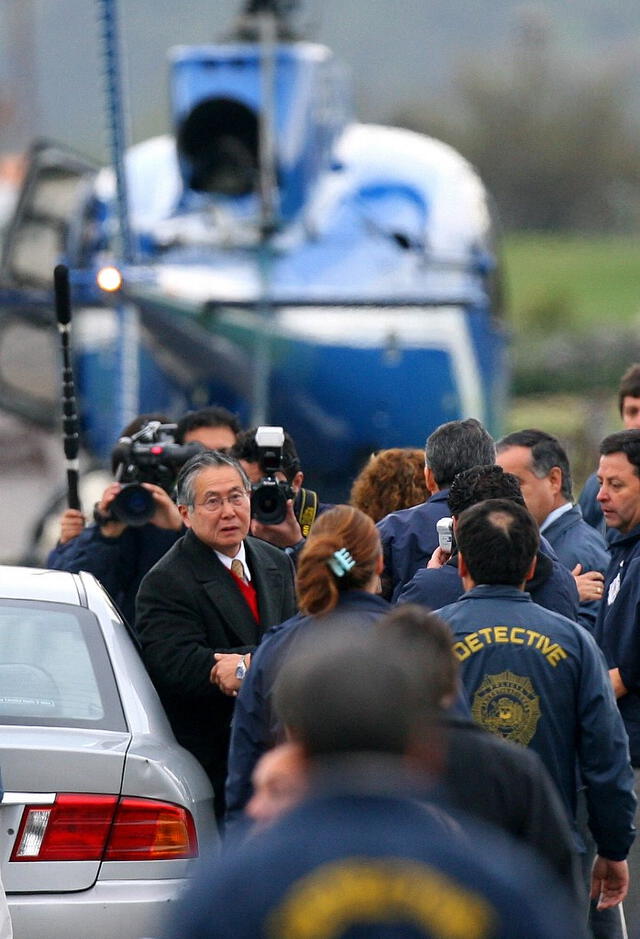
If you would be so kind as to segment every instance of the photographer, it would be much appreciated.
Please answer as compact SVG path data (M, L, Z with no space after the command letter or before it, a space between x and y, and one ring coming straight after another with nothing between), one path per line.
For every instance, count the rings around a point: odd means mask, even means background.
M122 483L117 481L107 486L94 510L94 523L85 528L86 518L80 511L68 509L62 516L60 540L48 557L47 565L54 569L75 572L83 570L93 574L107 590L127 621L134 626L136 593L142 578L184 532L180 514L169 494L176 468L166 486L143 480L140 487L148 492L152 500L145 509L148 519L144 524L131 524L113 514L113 503L123 491ZM174 431L181 445L197 442L207 449L217 444L227 446L235 436L235 429L226 419L227 412L221 413L224 409L207 408L186 415ZM162 425L167 423L166 416L159 414L141 415L123 430L122 438L133 438L152 422ZM119 444L112 454L112 471L117 474L125 456Z
M255 536L294 553L302 546L316 518L333 505L319 502L317 493L302 487L304 476L294 442L289 434L281 428L252 428L239 434L236 443L230 452L239 462L249 477L253 491L251 532ZM268 445L260 445L260 432L264 431L281 431L282 444L272 447L267 434ZM275 490L277 483L283 496L267 489ZM267 520L275 516L279 521L273 522ZM261 505L266 509L263 513L260 509Z

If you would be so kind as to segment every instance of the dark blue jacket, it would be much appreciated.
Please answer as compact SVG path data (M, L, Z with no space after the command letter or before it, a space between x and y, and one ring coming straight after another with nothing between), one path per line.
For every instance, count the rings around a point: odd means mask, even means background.
M574 505L548 526L544 527L544 535L552 545L562 564L571 572L577 564L582 564L582 572L598 571L604 575L609 565L610 556L604 539L598 530L585 522L579 505ZM598 601L580 602L578 620L592 632L600 605ZM534 602L539 602L532 594Z
M585 939L583 919L563 892L557 876L553 876L514 842L468 819L452 827L423 806L412 791L405 792L394 786L387 766L365 768L362 790L351 782L348 765L340 775L341 785L321 789L271 827L222 857L201 862L196 879L176 911L167 939L268 939L301 939L306 936L357 936L363 939L468 936L516 939Z
M93 574L108 592L127 621L133 626L135 621L135 600L142 578L185 532L166 530L149 523L139 527L127 527L118 538L105 538L97 525L90 525L76 537L63 545L58 544L48 556L47 566L54 569L76 573L82 570Z
M599 489L599 485L596 474L592 473L588 478L585 483L579 498L578 503L581 510L584 521L605 537L607 528L601 508L596 498Z
M610 546L611 560L605 579L604 595L594 629L594 636L604 653L608 668L618 668L628 693L617 700L629 737L632 765L640 767L640 525L625 535L618 534Z
M574 578L555 556L549 544L542 539L534 577L526 585L533 601L546 608L574 620L577 620L579 607L577 590ZM417 571L412 580L403 588L398 597L398 603L419 603L434 610L454 602L464 594L464 588L457 570L457 555L440 569L423 568Z
M266 631L251 661L251 666L246 675L236 701L232 725L226 792L227 816L229 820L237 820L251 795L251 776L256 763L262 754L276 743L282 732L271 706L271 696L274 682L278 672L294 644L318 629L332 628L335 623L365 628L390 610L389 603L380 597L363 591L352 590L342 593L338 605L332 613L325 617L306 616L300 613L285 622Z
M587 791L590 827L600 855L616 861L625 858L633 839L635 800L627 739L601 653L591 635L583 627L532 602L530 596L514 587L481 585L467 592L459 601L438 611L450 625L454 635L454 649L461 663L462 681L469 697L473 718L488 730L521 744L531 746L540 756L557 785L571 819L576 819L576 759Z
M424 566L438 545L436 526L437 520L450 515L448 500L448 488L436 493L421 505L391 513L377 523L383 548L384 561L383 590L386 597L395 600L403 587L420 567Z

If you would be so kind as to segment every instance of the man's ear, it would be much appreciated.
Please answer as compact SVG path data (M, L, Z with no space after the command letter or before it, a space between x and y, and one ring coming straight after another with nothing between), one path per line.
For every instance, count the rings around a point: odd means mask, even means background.
M458 572L460 577L463 578L469 576L469 571L464 558L462 554L458 550Z
M424 472L425 481L427 489L431 495L432 495L439 491L439 488L434 476L433 472L430 467L426 464Z
M556 495L561 492L563 480L562 475L562 470L557 466L553 466L548 475L549 480L553 494Z
M294 476L290 484L294 490L294 491L298 492L302 487L304 479L304 474L300 469Z
M525 577L525 582L526 582L532 579L535 573L536 568L537 564L537 554L533 559Z
M182 504L178 504L178 509L182 519L183 523L187 528L191 528L191 523L190 518L189 507Z

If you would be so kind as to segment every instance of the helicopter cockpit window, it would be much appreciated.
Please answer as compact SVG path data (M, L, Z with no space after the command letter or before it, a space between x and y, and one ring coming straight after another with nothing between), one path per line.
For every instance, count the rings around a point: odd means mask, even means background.
M249 195L256 189L258 169L258 121L255 113L243 104L233 100L221 97L205 100L196 105L182 122L178 134L178 149L182 171L187 185L195 191L234 197Z

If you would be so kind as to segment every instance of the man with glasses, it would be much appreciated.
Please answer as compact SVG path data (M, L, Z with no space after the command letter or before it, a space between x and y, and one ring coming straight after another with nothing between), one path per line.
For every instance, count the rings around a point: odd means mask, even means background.
M177 482L177 503L187 532L147 574L141 584L136 603L136 620L144 661L165 708L178 741L198 758L213 783L217 818L224 812L224 785L234 692L241 680L250 655L265 629L284 621L296 612L291 560L280 549L248 535L250 523L250 483L238 461L217 451L198 454L182 467Z

